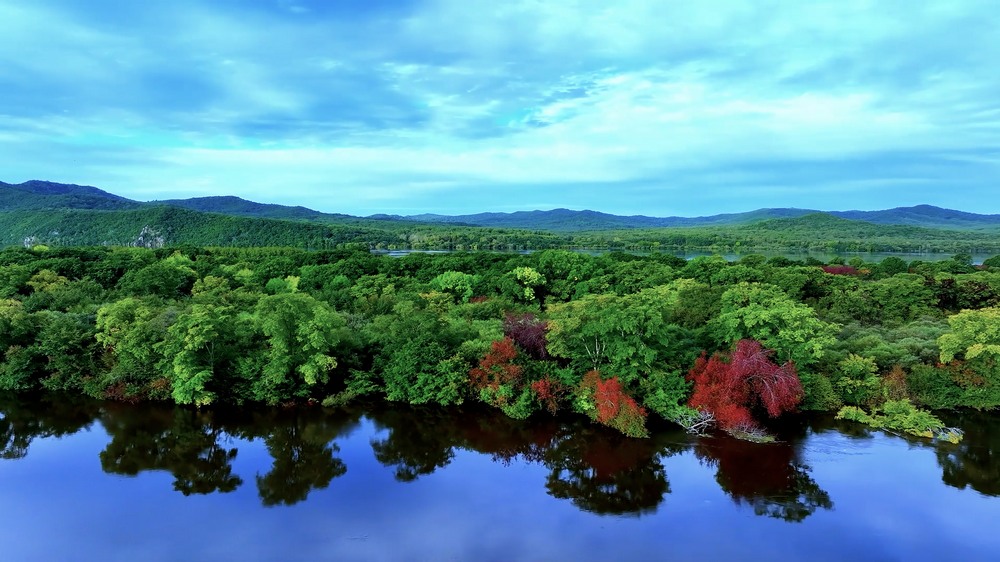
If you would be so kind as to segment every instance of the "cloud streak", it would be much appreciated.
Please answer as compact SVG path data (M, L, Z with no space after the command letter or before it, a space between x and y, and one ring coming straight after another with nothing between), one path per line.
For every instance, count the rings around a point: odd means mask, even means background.
M107 1L15 0L0 5L0 169L6 182L36 178L92 184L137 199L229 194L347 213L408 212L455 213L562 206L624 213L700 215L778 205L845 210L928 203L981 212L1000 213L1000 199L994 195L1000 172L1000 76L990 70L1000 55L1000 27L988 1L917 4L897 2L661 2L653 0L476 3L459 0L209 2L192 0L136 6Z

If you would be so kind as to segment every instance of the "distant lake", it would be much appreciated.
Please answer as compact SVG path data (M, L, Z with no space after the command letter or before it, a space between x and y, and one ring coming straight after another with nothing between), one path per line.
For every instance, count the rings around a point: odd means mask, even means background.
M882 252L843 252L839 253L817 252L792 252L770 251L748 252L744 254L732 253L717 254L709 251L664 251L663 253L677 256L688 260L703 256L720 255L729 261L736 261L747 255L762 255L766 257L783 257L794 260L804 260L810 257L827 263L832 259L839 257L848 260L855 257L859 257L868 263L877 263L888 257L897 257L909 262L918 260L928 262L942 261L951 259L954 254L949 253ZM373 254L394 257L403 257L407 255L416 253L427 254L442 254L457 253L452 250L371 250ZM611 253L613 250L591 249L581 249L568 250L574 252L597 256ZM993 254L972 254L974 264L979 265L985 260L991 258ZM521 254L533 254L536 250L522 250L505 252L500 250L481 250L489 252ZM641 252L625 251L630 254L648 256L651 252Z
M777 429L781 442L760 446L723 437L697 438L663 427L647 440L632 440L575 419L515 421L482 409L401 408L196 410L159 406L75 401L65 398L20 399L0 396L0 538L4 560L636 560L821 560L840 561L991 560L1000 552L1000 416L978 413L952 415L945 420L966 430L966 440L958 446L904 438L821 417L799 417Z

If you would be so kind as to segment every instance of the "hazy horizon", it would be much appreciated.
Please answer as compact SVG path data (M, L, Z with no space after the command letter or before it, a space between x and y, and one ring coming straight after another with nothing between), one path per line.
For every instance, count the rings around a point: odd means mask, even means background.
M490 213L547 212L562 210L567 210L577 212L593 212L618 216L644 216L650 218L699 218L731 214L739 214L770 209L779 209L824 212L883 211L898 208L912 208L929 204L916 204L916 205L871 209L843 208L762 207L729 212L698 215L651 215L639 213L624 215L604 211L600 209L561 207L522 209L516 209L504 211L474 211L463 213L442 213L428 212L403 215L381 212L364 215L353 215L362 218L381 215L415 216L424 215L458 216ZM134 200L143 203L155 203L191 199L204 199L234 197L238 196L226 194L177 198L173 197L164 199ZM274 204L292 207L305 207L315 211L320 211L307 206L293 202L287 203L276 203L271 201L242 199L259 204ZM990 214L954 208L933 206L946 210L983 215ZM51 183L63 183L35 179L17 183L7 182L0 178L0 183L6 183L10 185L20 185L27 182L36 181ZM63 185L77 185L81 187L93 187L117 196L121 195L103 189L99 186L67 183Z
M830 3L625 0L612 5L594 0L517 1L490 5L458 0L321 1L317 0L183 0L155 4L92 0L9 0L0 7L0 170L10 184L34 179L94 186L137 201L224 195L351 215L436 213L447 215L563 208L629 215L694 217L771 208L877 210L924 204L984 214L1000 214L1000 74L992 70L1000 54L1000 21L991 2L975 0L922 4L852 0Z

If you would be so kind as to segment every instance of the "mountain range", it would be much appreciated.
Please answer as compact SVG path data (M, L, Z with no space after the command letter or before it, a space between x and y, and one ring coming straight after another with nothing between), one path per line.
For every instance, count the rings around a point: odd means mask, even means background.
M178 207L194 211L246 217L317 222L331 224L403 221L419 223L568 232L636 229L717 226L749 224L765 220L797 218L820 213L851 220L888 225L906 225L954 230L1000 230L1000 215L978 214L925 205L870 211L831 211L791 208L764 208L746 212L692 217L653 217L640 215L622 216L588 210L553 209L499 213L491 212L463 215L422 214L405 216L381 214L364 217L335 213L325 213L304 207L259 203L232 196L218 196L143 202L131 200L94 187L33 180L18 184L0 183L0 211L33 210L134 210L156 206Z
M789 248L843 251L943 251L1000 248L1000 215L977 214L924 205L875 211L824 211L790 208L767 208L747 212L696 217L621 216L588 210L557 209L451 216L434 214L357 216L321 212L304 207L259 203L230 196L208 197L142 202L112 194L95 187L34 180L18 184L0 183L0 246L26 244L103 245L187 244L227 246L282 245L315 248L367 247L372 248L533 249L565 247L608 247L626 249L679 247L734 251Z
M506 228L520 228L559 231L610 230L615 229L692 227L746 224L773 219L797 218L819 213L846 219L889 225L907 225L958 230L1000 228L1000 215L985 215L945 209L929 205L920 205L875 211L827 211L792 208L766 208L740 213L721 214L697 217L677 217L621 216L586 210L557 209L546 211L522 211L510 213L484 213L455 216L425 214L409 216L387 215L375 215L376 218Z

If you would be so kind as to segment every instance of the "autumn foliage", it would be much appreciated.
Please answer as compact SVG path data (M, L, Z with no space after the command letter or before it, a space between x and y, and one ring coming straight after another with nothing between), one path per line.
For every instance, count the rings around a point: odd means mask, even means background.
M859 275L862 273L857 268L847 265L828 265L826 266L822 266L823 271L828 274L837 275Z
M535 394L538 400L549 412L553 414L557 413L560 403L569 390L566 385L548 376L544 378L534 381L529 386Z
M600 423L617 429L626 435L634 437L643 437L647 435L647 431L645 427L646 411L630 396L623 390L617 376L606 380L602 379L599 371L594 370L587 373L583 378L581 385L582 390L592 398L594 408L591 416Z
M753 414L763 411L772 419L785 412L794 410L803 397L803 390L793 364L789 362L780 366L771 360L772 353L755 340L739 340L729 356L716 353L708 359L704 354L697 360L688 377L694 384L693 393L689 401L691 407L712 412L722 430L754 430L760 428Z
M503 331L505 336L513 340L523 351L536 360L545 360L549 358L546 346L546 334L548 327L548 323L539 319L532 313L516 314L508 313L505 317L503 324Z
M503 385L513 385L520 381L523 370L521 366L514 363L518 355L518 351L513 342L509 337L492 342L490 351L480 360L479 365L470 371L470 381L473 387L479 390L488 388L496 391Z

